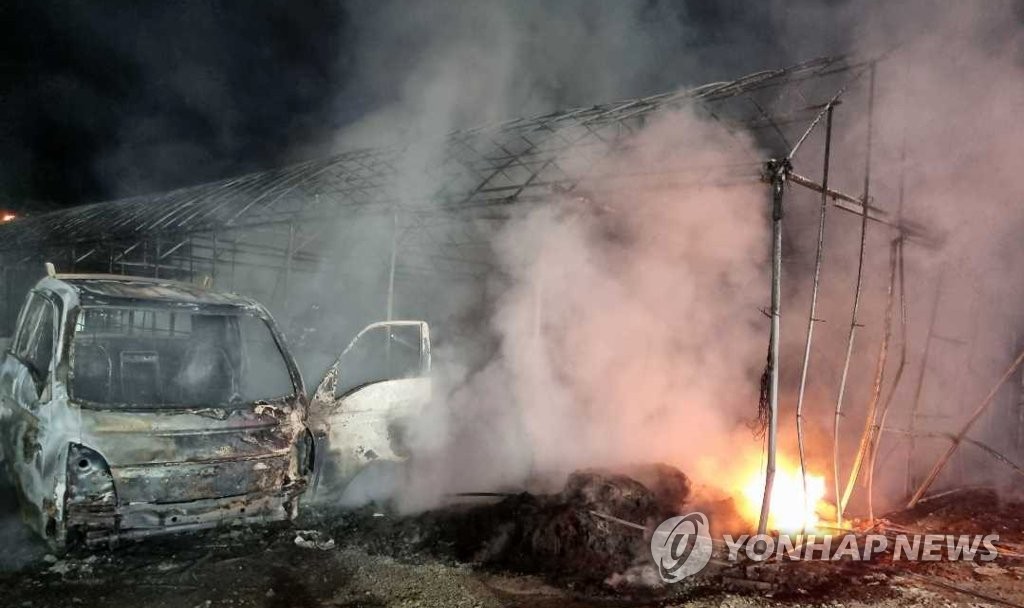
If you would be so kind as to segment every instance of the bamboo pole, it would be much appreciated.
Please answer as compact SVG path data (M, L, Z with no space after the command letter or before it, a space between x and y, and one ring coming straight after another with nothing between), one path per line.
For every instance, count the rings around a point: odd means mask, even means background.
M904 241L901 236L898 240L898 279L900 287L899 297L900 307L900 329L901 336L900 359L890 389L882 406L878 423L874 431L873 440L869 450L868 474L867 481L869 519L874 520L873 488L875 465L887 416L894 396L904 373L907 356L908 345L907 338L907 311L905 289L905 277L903 251Z
M1024 349L1010 365L996 384L978 406L957 435L952 438L951 444L944 454L938 459L927 476L908 503L907 508L913 508L933 483L947 462L958 449L959 445L974 424L994 400L999 390L1012 375L1024 360Z
M855 341L856 331L859 326L858 313L863 277L863 266L868 216L872 137L872 130L876 66L872 64L870 71L867 137L864 184L859 255L854 298L846 354L834 413L833 428L833 476L834 494L837 504L837 524L842 526L843 507L841 499L839 475L839 452L840 424L849 368Z
M871 393L865 418L865 425L861 438L840 504L840 510L844 510L852 494L853 489L859 477L862 465L873 441L878 411L888 354L889 343L891 338L893 300L897 271L897 245L899 238L892 242L890 249L890 267L886 306L884 315L883 334L879 350Z
M771 503L771 493L773 485L776 465L776 450L778 415L778 390L780 347L781 262L782 254L782 215L783 191L788 161L769 161L768 167L771 175L772 223L771 304L771 326L769 363L770 367L768 445L765 486L758 525L759 535L766 532Z
M833 115L833 107L830 103L827 110L824 152L822 186L817 243L811 299L806 333L805 344L796 409L796 420L797 438L805 513L808 505L806 461L804 441L803 410L807 376L809 365L814 325L818 321L815 317L822 261L825 223L828 204L828 186Z

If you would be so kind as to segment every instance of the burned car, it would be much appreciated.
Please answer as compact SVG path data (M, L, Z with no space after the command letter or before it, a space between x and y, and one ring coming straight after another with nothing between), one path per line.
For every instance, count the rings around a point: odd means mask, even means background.
M105 275L51 275L31 289L18 320L16 332L0 367L0 444L28 524L57 548L82 540L90 544L215 526L228 521L261 522L294 518L311 470L313 439L305 424L306 398L300 372L271 316L264 307L252 299L167 280Z

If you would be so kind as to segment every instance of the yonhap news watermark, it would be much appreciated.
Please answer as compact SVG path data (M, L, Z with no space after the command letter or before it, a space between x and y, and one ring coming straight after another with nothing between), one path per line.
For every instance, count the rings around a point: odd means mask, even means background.
M996 544L1000 538L997 534L977 535L922 534L893 533L839 534L768 535L764 534L722 535L721 539L712 539L707 515L696 512L664 520L653 532L650 541L651 555L662 579L667 582L677 582L702 571L715 555L718 559L733 562L744 560L758 562L770 559L817 561L868 561L881 554L890 553L892 561L992 561L1000 554Z
M753 561L763 561L769 558L834 561L846 560L855 561L867 561L880 554L892 551L892 561L992 561L999 555L994 543L998 541L998 535L950 535L928 534L864 534L823 535L809 534L803 537L782 534L777 537L766 535L741 535L737 537L725 534L722 541L727 549L727 560L737 561L741 555Z

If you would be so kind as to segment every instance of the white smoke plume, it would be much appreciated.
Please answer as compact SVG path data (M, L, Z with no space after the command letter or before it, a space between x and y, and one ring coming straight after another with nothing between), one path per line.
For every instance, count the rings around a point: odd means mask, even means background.
M651 177L638 187L614 194L557 198L509 222L496 239L497 259L508 280L489 322L500 338L500 348L489 364L453 392L445 404L454 441L442 443L443 464L429 472L413 471L413 490L467 490L536 477L554 481L577 468L663 461L692 470L710 465L700 459L717 451L756 401L756 379L764 362L760 281L766 243L762 188L757 184L679 188ZM708 167L704 180L728 179L731 165L749 158L754 143L681 110L654 121L625 148L602 163L596 171L620 174L637 167L695 165ZM434 441L438 429L432 426L427 434Z
M495 235L493 256L499 269L485 285L486 319L475 318L441 352L449 360L439 397L412 437L421 454L398 501L409 510L430 506L451 492L514 488L538 478L554 483L573 468L662 461L677 465L697 481L736 490L740 470L758 465L759 444L745 425L756 413L758 381L767 347L768 257L767 189L764 185L716 186L734 164L764 161L768 153L751 137L737 136L687 110L659 116L604 163L608 173L634 173L656 165L708 166L703 185L662 184L657 177L624 191L554 193L543 207L526 208ZM922 407L930 413L924 430L953 431L1012 358L1020 317L1012 303L1020 300L1021 181L1016 167L1024 140L1016 119L1022 97L1020 15L1013 4L970 2L942 12L929 3L850 2L822 11L811 6L775 5L778 14L793 17L767 26L785 34L800 26L784 59L842 49L864 59L888 54L878 66L871 192L874 203L894 213L903 181L905 215L946 238L941 249L907 244L908 358L888 424L907 428L938 274L948 269L939 332L969 346L932 345ZM664 20L665 4L645 12L618 3L595 10L478 3L471 7L415 8L413 18L384 11L383 46L411 38L416 52L398 101L348 129L339 142L415 139L397 189L410 199L433 185L423 173L449 130L571 105L651 93L650 66L673 66L672 88L699 72L684 56L665 61L666 33L690 34L683 19ZM831 475L831 417L845 351L859 236L859 218L830 208L819 315L808 389L808 448L815 473ZM791 185L786 193L782 386L782 453L791 464L796 456L792 422L813 260L818 198ZM843 422L842 465L845 474L859 438L881 335L892 230L870 224L860 322ZM859 196L863 181L866 122L866 80L859 81L836 111L831 186ZM895 507L906 492L905 438L885 434L878 500ZM1009 391L972 435L1019 455L1021 440ZM796 171L817 179L821 173L821 128L795 158ZM916 475L929 465L943 443L924 439L917 442ZM494 334L497 346L466 349L474 332ZM723 50L722 66L734 66L753 46ZM886 374L891 382L901 345L896 326ZM369 52L368 68L386 73L388 53ZM422 40L411 27L435 23L443 35ZM814 35L814 31L847 33L841 49ZM460 291L453 310L474 298ZM1001 472L972 478L1006 480Z

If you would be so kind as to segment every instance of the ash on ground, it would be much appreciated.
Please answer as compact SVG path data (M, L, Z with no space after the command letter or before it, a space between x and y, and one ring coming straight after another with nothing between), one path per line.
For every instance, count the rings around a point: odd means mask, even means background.
M15 570L0 573L0 597L4 606L148 606L172 608L204 606L457 606L476 607L551 606L917 606L989 604L962 592L926 584L921 577L937 578L1011 602L1024 600L1024 562L1002 557L992 564L959 563L895 564L885 558L862 563L780 562L712 566L700 575L679 584L662 585L649 559L649 531L666 518L695 508L686 476L672 468L657 464L625 472L581 471L572 475L558 493L462 497L457 505L411 516L398 516L379 506L346 511L328 508L307 509L297 522L266 527L238 527L122 545L116 549L37 557ZM970 491L929 502L910 513L894 514L880 524L954 533L998 532L1007 547L1024 542L1024 506L983 491Z

